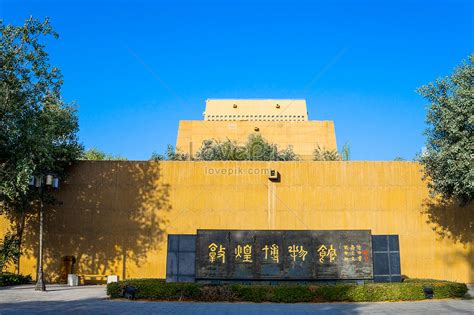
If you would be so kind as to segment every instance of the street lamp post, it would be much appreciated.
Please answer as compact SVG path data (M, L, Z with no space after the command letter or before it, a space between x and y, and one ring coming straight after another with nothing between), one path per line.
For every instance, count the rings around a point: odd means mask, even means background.
M44 204L43 199L44 193L46 186L57 188L59 183L58 177L51 174L41 175L33 177L30 182L30 185L35 187L40 190L40 196L39 219L39 247L37 261L38 270L37 271L37 281L35 287L35 291L46 291L46 289L43 272L43 237L44 215Z

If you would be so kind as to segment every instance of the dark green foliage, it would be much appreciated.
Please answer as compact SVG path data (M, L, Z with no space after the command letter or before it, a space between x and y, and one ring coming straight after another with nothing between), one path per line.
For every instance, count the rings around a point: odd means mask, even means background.
M342 159L341 155L336 151L338 150L328 150L324 148L322 148L318 146L313 152L313 160L316 161L341 161ZM347 153L347 158L349 158L349 153Z
M446 281L442 281L430 279L408 279L404 281L407 283L420 285L425 286L433 286L435 293L435 295L449 297L463 297L467 292L467 286L463 284ZM436 298L442 298L440 297L435 297Z
M426 150L419 156L419 161L424 167L425 177L433 195L440 195L444 201L459 200L462 205L466 205L474 200L474 89L474 55L470 55L469 60L463 61L449 77L438 79L434 82L419 88L418 92L428 101L426 121L429 127L424 131L427 137Z
M228 286L209 285L207 286L197 286L198 292L193 300L206 301L206 302L227 301L238 301L238 297L234 289Z
M55 173L62 179L66 176L65 170L68 165L79 157L83 149L77 138L77 133L79 128L76 107L73 103L65 103L60 94L63 80L60 70L50 64L49 57L44 43L50 38L58 38L47 18L43 21L29 17L22 26L6 25L0 19L0 190L0 214L5 215L15 224L15 232L21 243L22 235L27 216L31 215L40 197L38 190L30 189L29 184L31 175L41 175L45 173ZM43 201L52 200L52 195L47 192Z
M20 249L18 237L8 232L4 237L0 244L0 273L3 272L9 263L16 263L20 256Z
M319 301L350 301L352 296L348 293L355 290L356 286L352 285L342 284L340 285L334 285L322 286L315 288L315 296L317 296Z
M308 302L358 302L381 301L399 301L420 300L424 299L423 287L430 286L434 288L434 298L438 299L451 298L462 298L467 292L466 284L445 281L431 280L408 280L402 283L369 283L362 285L348 284L326 285L301 285L293 284L271 285L245 285L241 284L227 285L210 285L191 283L167 283L161 279L137 279L108 284L106 293L112 298L120 298L122 289L126 284L138 289L137 299L164 300L223 301L232 302L236 301L289 303Z
M190 160L189 155L190 154L182 153L177 147L176 150L173 146L173 145L168 144L166 152L165 160L176 161L183 161Z
M0 105L0 174L0 211L16 210L30 201L28 186L29 178L34 173L53 172L62 175L64 168L81 154L82 148L77 139L78 121L75 105L63 102L60 92L63 80L59 69L49 64L49 58L41 39L48 36L57 37L48 20L40 21L29 17L22 26L4 25L0 19Z
M256 161L291 161L298 160L298 156L293 151L292 147L290 146L283 150L279 150L277 145L270 143L259 134L251 134L245 144L241 145L234 141L228 139L224 141L212 140L204 140L202 146L196 153L195 160L210 161L219 160L223 161L227 160L236 161L245 161L249 160Z
M245 148L242 146L240 146L234 141L228 139L224 141L212 140L207 140L203 141L202 147L196 152L196 159L205 161L220 160L245 160Z
M108 296L112 298L117 298L121 297L121 290L120 285L125 283L124 282L124 281L119 282L121 283L117 282L107 284L107 286L106 291Z
M270 297L272 302L292 303L303 302L312 302L316 297L314 289L314 286L300 285L279 285L273 287L273 293Z
M150 158L151 161L162 161L166 159L167 158L163 155L155 151L153 152L152 153L152 154Z
M237 301L248 301L260 303L269 300L273 294L273 288L263 285L255 285L251 286L247 285L234 285L229 288L233 293Z
M166 160L173 161L186 161L190 160L205 161L246 161L250 160L257 161L294 161L299 159L298 155L294 153L293 148L289 146L283 150L279 150L277 145L268 142L260 134L253 134L248 137L247 143L240 145L235 141L228 139L224 141L214 140L204 140L202 145L193 157L190 157L189 154L181 152L178 148L175 149L172 145L168 145L165 154L160 154L154 151L149 160L156 161Z
M136 279L132 280L121 281L117 283L112 283L107 285L107 294L112 298L116 298L121 296L122 288L128 285L132 286L138 289L136 296L139 299L152 299L169 300L194 299L199 297L200 293L199 287L192 283L167 283L161 279Z
M123 156L109 154L100 150L95 148L91 148L83 153L80 158L82 160L127 160L126 158L122 157Z
M32 279L30 275L25 275L9 273L0 273L0 287L2 286L15 285L31 283Z
M165 160L172 161L183 161L190 160L189 154L183 153L177 148L175 149L173 145L169 144L168 143L167 148L165 154L161 154L157 152L153 152L150 158L151 161L161 161Z

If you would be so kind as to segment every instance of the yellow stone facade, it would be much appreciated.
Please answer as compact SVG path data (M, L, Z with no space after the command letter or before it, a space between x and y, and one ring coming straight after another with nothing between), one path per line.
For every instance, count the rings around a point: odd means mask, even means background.
M167 235L176 233L195 234L197 229L371 229L373 234L398 234L400 239L402 274L412 278L432 278L474 282L473 232L469 222L473 222L473 209L442 209L427 205L428 191L422 179L419 164L410 162L187 162L84 161L73 164L68 182L62 184L56 194L62 205L47 208L45 246L46 273L49 279L56 280L61 272L61 256L72 255L78 258L78 273L111 273L128 278L152 277L165 278ZM24 255L21 260L21 272L34 275L37 223L34 219L29 222L25 236ZM268 181L268 169L276 169L281 175L281 182ZM9 224L4 220L0 232L4 232ZM447 233L444 239L439 232Z
M228 139L234 140L241 144L245 143L249 135L255 133L261 134L269 142L277 144L279 149L283 149L291 145L294 151L303 160L312 160L314 150L319 146L331 150L336 150L336 140L333 121L278 122L259 122L241 121L237 122L225 121L180 121L179 126L176 147L181 152L194 154L201 146L203 141L209 139L214 139L222 141ZM254 128L259 128L258 132Z
M178 131L176 146L181 152L193 155L202 146L202 142L209 139L222 140L230 139L242 144L246 142L249 135L255 133L260 134L271 143L277 144L279 149L283 149L291 145L294 151L302 160L312 160L314 150L318 147L330 150L337 150L335 130L333 121L325 121L309 120L305 100L247 100L231 99L229 100L207 100L204 115L204 120L180 121Z

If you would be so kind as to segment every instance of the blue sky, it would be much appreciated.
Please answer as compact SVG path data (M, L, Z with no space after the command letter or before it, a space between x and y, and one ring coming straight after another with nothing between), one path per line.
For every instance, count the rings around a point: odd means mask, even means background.
M66 101L76 101L79 107L80 139L87 148L94 147L132 159L148 159L153 151L163 152L168 143L175 144L179 119L201 120L206 98L302 98L307 100L310 120L334 120L338 146L349 141L353 160L391 160L398 156L410 159L424 146L425 101L415 93L416 88L440 76L448 75L460 61L474 51L473 1L229 1L24 1L0 0L0 16L6 23L20 24L30 15L41 18L49 16L61 39L47 43L52 63L61 69L65 79L63 94Z

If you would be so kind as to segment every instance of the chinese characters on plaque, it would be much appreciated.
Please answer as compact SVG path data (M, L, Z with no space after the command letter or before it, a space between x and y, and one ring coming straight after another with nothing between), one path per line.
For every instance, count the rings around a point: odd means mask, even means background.
M264 259L266 260L271 259L273 262L278 263L279 263L279 246L275 244L272 244L269 248L267 244L263 249L261 250L265 252L265 254Z
M212 243L208 246L209 248L209 260L212 264L213 263L220 259L221 263L225 264L225 248L220 244L218 245L214 243Z
M371 234L369 230L306 231L236 230L198 230L196 245L196 278L201 279L283 279L309 280L326 279L372 279L372 253Z

